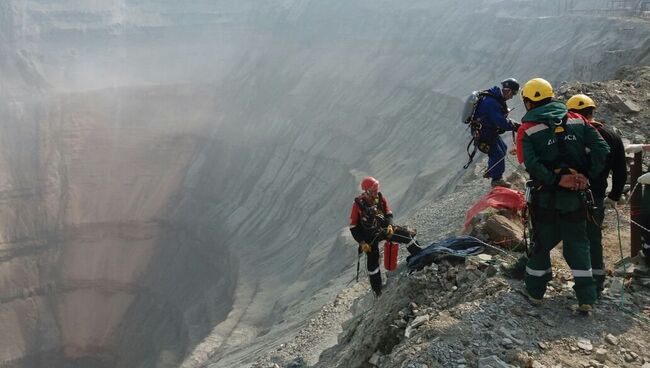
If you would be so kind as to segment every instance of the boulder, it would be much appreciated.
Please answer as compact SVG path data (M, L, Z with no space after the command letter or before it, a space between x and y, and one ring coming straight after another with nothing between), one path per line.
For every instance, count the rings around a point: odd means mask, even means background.
M638 113L642 110L641 109L637 104L631 101L626 99L619 95L614 95L613 98L614 103L617 109L621 112L631 114Z
M495 214L495 215L489 217L485 222L482 229L489 237L492 243L495 243L506 248L511 248L520 244L523 240L523 227L519 225L502 215Z

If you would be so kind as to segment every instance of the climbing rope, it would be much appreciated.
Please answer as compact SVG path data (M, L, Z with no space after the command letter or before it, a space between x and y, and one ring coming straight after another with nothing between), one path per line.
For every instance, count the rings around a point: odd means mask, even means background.
M506 251L504 250L487 243L477 238L475 238L478 242L488 247L504 254L512 259L516 260L518 259Z
M621 215L622 218L628 222L635 225L639 228L647 232L650 232L650 230L647 228L646 228L640 224L633 220L629 218L624 215Z
M484 171L483 170L483 174L489 173L491 169L498 165L501 162L507 157L507 152L505 156L503 157L490 167Z

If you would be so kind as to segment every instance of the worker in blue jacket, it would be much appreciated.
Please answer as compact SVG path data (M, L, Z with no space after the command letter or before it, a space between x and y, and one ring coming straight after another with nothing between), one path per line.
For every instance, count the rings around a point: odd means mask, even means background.
M503 179L503 175L505 171L505 156L507 152L507 147L500 135L507 131L516 131L520 125L507 117L509 111L506 102L519 92L519 83L513 78L509 78L501 82L501 88L495 86L485 91L477 105L475 116L481 126L479 138L476 144L480 151L488 154L488 170L485 177L492 179L491 184L493 187L498 186L509 187L512 185Z

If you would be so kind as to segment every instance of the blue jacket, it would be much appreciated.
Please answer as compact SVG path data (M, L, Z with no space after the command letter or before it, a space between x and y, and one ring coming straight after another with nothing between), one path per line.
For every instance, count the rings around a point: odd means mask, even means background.
M477 107L475 116L480 119L483 126L481 130L481 136L488 138L496 138L497 134L496 129L499 128L505 131L511 131L515 129L507 117L507 111L504 111L505 103L502 96L500 88L497 85L488 90L493 96L486 96L480 101Z

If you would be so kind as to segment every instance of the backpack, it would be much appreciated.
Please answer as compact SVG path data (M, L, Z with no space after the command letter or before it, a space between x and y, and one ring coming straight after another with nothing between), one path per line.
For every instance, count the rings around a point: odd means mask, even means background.
M470 124L474 118L478 104L485 96L490 95L489 91L474 91L466 97L465 102L462 109L461 115L461 119L464 124Z
M481 91L474 91L466 97L461 113L461 119L464 124L470 124L476 121L475 116L478 105L485 97L490 96L498 100L501 105L503 110L505 113L509 112L508 108L505 102L492 93L488 90L483 90Z
M463 124L467 124L472 137L466 149L469 157L467 164L462 167L466 170L473 160L477 150L487 154L490 149L490 144L487 142L480 142L479 140L481 133L482 124L479 120L475 118L477 108L480 102L487 96L492 96L494 95L487 90L481 91L473 91L465 100L461 114L461 117ZM474 146L472 153L470 151L470 147Z

